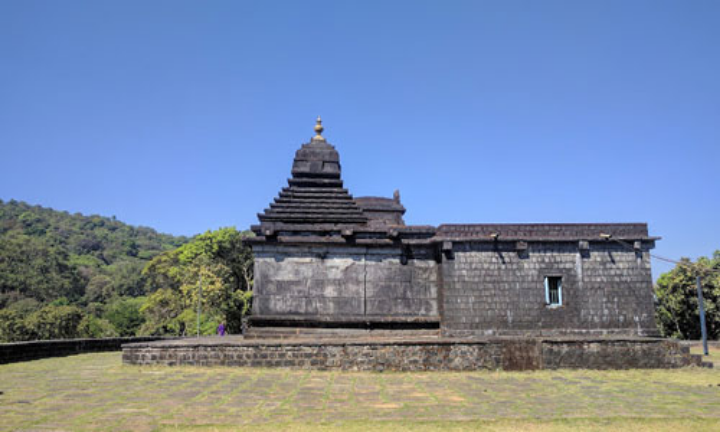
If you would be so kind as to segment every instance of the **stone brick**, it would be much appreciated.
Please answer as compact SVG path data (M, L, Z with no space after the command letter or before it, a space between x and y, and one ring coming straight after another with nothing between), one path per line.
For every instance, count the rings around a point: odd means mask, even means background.
M352 370L396 370L400 371L447 370L455 371L484 369L525 370L569 368L604 369L651 368L674 368L695 365L698 361L676 341L647 338L575 338L508 338L474 339L431 339L408 341L387 340L342 342L329 340L326 345L297 342L274 345L241 342L234 346L218 344L207 347L158 342L124 345L123 350L123 364L138 364L273 367ZM246 359L241 361L227 361L237 349L243 349ZM206 356L204 352L209 349L219 355ZM286 352L284 356L269 355L276 352Z

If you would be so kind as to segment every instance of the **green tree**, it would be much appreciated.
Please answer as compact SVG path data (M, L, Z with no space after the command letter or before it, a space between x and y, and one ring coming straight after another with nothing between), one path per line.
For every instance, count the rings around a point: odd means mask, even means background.
M42 340L75 338L79 337L79 331L78 327L84 316L82 310L75 306L58 306L48 305L33 313L24 320L25 325L29 331L31 339Z
M148 284L147 291L158 293L150 296L143 310L147 317L146 331L153 333L178 332L175 334L194 333L196 324L190 324L190 317L196 318L196 310L199 300L199 284L202 277L202 297L201 306L203 313L203 319L207 319L206 331L212 333L216 329L210 324L225 321L230 332L240 332L243 315L248 313L252 296L253 263L250 248L241 241L251 233L247 232L240 232L233 228L224 228L200 235L178 249L161 254L151 261L143 272Z
M126 297L116 299L106 307L103 316L115 329L120 336L135 336L143 324L145 319L141 313L141 309L146 300L144 297L132 298Z
M8 202L0 202L0 294L14 291L33 294L24 296L36 298L41 301L50 301L61 294L75 302L83 293L83 288L94 275L104 274L113 279L119 295L140 296L144 285L140 272L149 260L161 253L175 248L187 242L186 238L159 234L150 228L129 226L111 218L67 213L12 200Z
M117 337L118 333L114 326L107 320L90 315L85 315L78 325L78 336L84 338L94 338Z
M108 307L119 298L144 296L147 284L141 270L156 256L175 249L187 242L187 238L160 234L149 228L126 225L115 219L62 212L13 200L6 202L0 200L0 310L10 310L15 312L3 312L1 325L5 340L23 340L35 338L62 337L77 333L77 329L69 329L63 320L70 320L74 314L61 315L58 309L44 309L47 305L80 307L82 313L94 317L83 320L83 335L112 334L116 325L123 334L134 333L143 322L143 316L139 312L141 300L136 302L122 300L118 305ZM106 312L113 318L114 324L104 317Z
M32 332L26 326L23 313L16 310L4 309L0 311L0 342L14 342L32 339Z
M109 266L107 266L105 270L112 282L111 290L115 295L136 297L145 295L144 287L145 283L144 278L142 274L142 270L147 263L143 262L127 260L121 260Z
M699 311L697 293L696 277L699 271L701 277L708 334L708 338L713 339L720 337L720 272L720 251L716 251L712 258L700 257L696 263L684 258L674 269L660 276L655 286L656 308L656 320L663 336L684 339L700 339L701 335L699 320Z
M42 307L43 304L32 298L27 298L15 293L11 293L6 297L0 297L0 309L14 310L21 313L24 316L28 315Z
M187 308L179 293L169 288L160 288L150 295L144 305L142 306L141 311L145 319L145 323L140 330L140 334L157 335L181 335L185 333L185 325L176 318Z
M0 294L6 294L13 292L41 301L51 301L61 296L76 299L82 295L83 286L81 280L73 267L69 263L67 253L62 249L48 244L37 238L19 234L0 236Z
M113 290L113 281L109 276L103 274L99 274L92 276L85 287L85 297L88 302L98 302L103 303L108 301L115 294Z

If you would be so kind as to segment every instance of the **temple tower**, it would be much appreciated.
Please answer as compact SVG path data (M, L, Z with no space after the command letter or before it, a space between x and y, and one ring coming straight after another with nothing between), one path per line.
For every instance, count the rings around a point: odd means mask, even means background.
M431 227L406 227L402 218L405 211L398 194L393 198L369 197L355 199L343 185L339 153L322 135L323 127L318 116L314 137L296 152L288 183L265 211L257 216L261 224L251 227L257 236L249 240L255 256L255 274L252 325L256 327L328 327L372 329L379 328L439 328L439 315L437 298L437 264L429 240L436 231Z

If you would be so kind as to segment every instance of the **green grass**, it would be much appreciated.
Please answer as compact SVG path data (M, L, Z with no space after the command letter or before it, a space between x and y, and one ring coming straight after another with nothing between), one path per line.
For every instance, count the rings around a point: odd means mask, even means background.
M263 432L287 431L296 432L315 431L326 432L339 430L346 432L403 431L433 432L438 431L484 431L495 432L518 431L540 432L613 431L621 430L645 432L706 431L710 432L720 430L720 425L716 419L643 419L622 418L618 419L576 419L549 421L506 420L472 421L418 421L414 422L404 421L363 421L328 423L278 423L253 425L252 430ZM171 431L191 431L224 432L238 430L238 426L206 426L172 427L161 429Z
M299 371L276 369L175 367L143 367L122 365L119 353L102 353L41 360L0 366L0 430L198 430L213 431L248 430L273 431L340 430L344 431L407 430L433 431L440 430L536 431L619 430L647 431L720 430L720 369L706 369L602 371L570 370L526 372L462 372L382 373ZM714 349L711 359L720 359L720 350Z

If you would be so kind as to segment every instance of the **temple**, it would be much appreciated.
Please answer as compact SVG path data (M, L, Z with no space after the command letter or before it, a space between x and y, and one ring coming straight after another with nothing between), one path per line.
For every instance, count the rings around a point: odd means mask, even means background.
M402 217L406 211L396 190L392 198L354 197L343 184L339 153L322 135L323 127L318 117L315 136L296 152L288 185L258 217L260 223L251 227L256 236L248 240L255 256L255 279L251 328L260 334L265 330L302 328L430 331L448 337L479 336L538 336L591 335L656 336L649 252L658 237L650 237L645 223L559 224L484 224L406 225Z
M168 365L278 367L326 370L466 371L483 369L492 370L675 368L693 365L713 367L677 341L650 337L656 335L649 253L658 238L648 236L647 224L449 224L436 227L406 225L399 191L391 197L353 197L343 185L338 151L324 139L319 117L315 137L296 152L288 185L258 217L260 223L252 227L256 236L246 239L254 253L254 294L250 326L242 336L189 338L123 345L123 363L138 365Z

